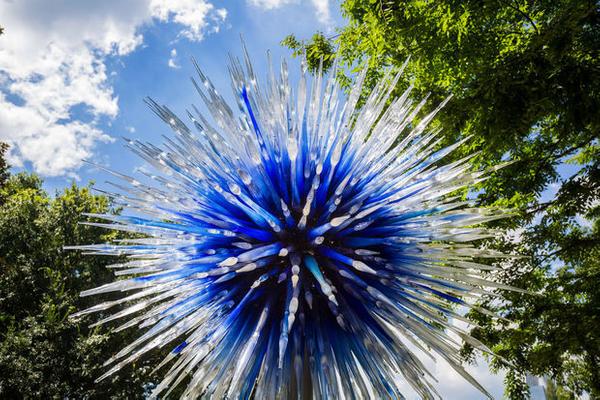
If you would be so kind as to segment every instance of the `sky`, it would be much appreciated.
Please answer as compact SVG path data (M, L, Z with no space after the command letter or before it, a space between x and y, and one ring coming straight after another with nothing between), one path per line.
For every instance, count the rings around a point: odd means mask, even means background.
M167 126L149 111L143 100L147 95L167 106L182 117L191 104L200 104L189 78L194 73L190 57L194 57L219 90L226 95L231 92L226 69L228 54L241 55L240 34L244 38L260 76L266 69L266 51L270 50L275 61L291 54L278 43L291 32L300 38L307 38L317 31L331 34L344 24L337 2L325 0L245 0L231 1L197 0L0 0L0 24L6 31L0 38L0 140L10 144L9 160L14 170L36 172L45 178L45 189L54 194L74 181L81 185L94 180L98 188L106 188L107 173L83 160L130 174L144 164L124 148L122 136L160 144L169 132ZM437 365L429 364L440 380L438 389L444 399L479 399L483 397L444 362L439 360ZM497 399L502 397L502 375L491 375L484 360L479 358L478 364L467 368ZM416 399L415 393L406 388L407 399ZM297 60L291 60L291 66L297 66Z

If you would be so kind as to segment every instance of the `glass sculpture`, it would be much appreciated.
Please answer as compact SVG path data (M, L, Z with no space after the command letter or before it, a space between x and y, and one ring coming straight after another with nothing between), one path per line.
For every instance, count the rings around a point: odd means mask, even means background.
M485 352L491 351L455 324L479 296L500 289L514 289L492 280L494 267L480 263L481 259L504 256L471 243L498 234L480 224L507 216L503 210L476 207L455 194L485 179L489 172L472 171L469 157L443 162L463 141L440 149L440 132L427 126L443 104L427 115L421 115L425 101L413 102L410 87L397 98L392 95L402 72L386 74L368 94L365 88L366 69L357 76L350 92L345 95L337 85L335 64L329 77L319 71L311 78L303 61L296 87L292 87L284 60L277 75L271 66L264 82L259 81L245 49L243 60L231 59L229 70L238 112L228 105L197 65L198 80L192 80L209 114L192 107L189 126L166 107L148 99L149 106L175 132L162 147L127 139L127 146L151 166L154 172L138 179L114 172L122 182L111 196L125 211L120 215L89 215L106 221L88 224L132 233L131 238L114 243L70 247L94 254L126 256L126 261L112 266L121 279L82 293L82 297L110 292L123 293L119 300L107 301L75 314L75 318L99 311L108 316L93 325L122 320L117 330L139 327L139 338L109 358L104 379L149 352L167 347L172 350L156 369L161 371L152 396L165 396L178 387L184 398L322 399L402 398L402 382L409 383L422 398L436 397L435 378L420 359L429 354L445 360L468 381L489 396L483 387L462 368L459 352L463 341Z

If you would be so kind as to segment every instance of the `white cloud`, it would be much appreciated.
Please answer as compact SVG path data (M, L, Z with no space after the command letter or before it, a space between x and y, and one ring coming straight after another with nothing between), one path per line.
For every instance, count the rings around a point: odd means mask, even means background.
M317 20L329 30L332 28L333 21L331 17L329 0L310 0L314 10ZM298 4L300 0L246 0L250 5L265 10L271 10L292 4Z
M426 353L409 341L393 327L389 325L390 329L398 334L402 342L423 364L426 369L431 372L437 381L432 383L444 400L480 399L486 397L466 380L445 360L435 352ZM488 364L482 355L478 354L475 358L475 365L463 365L464 369L491 394L493 398L501 398L503 391L503 380L506 372L502 370L497 374L492 374ZM408 383L405 378L399 375L397 383L402 393L407 400L417 400L422 399ZM452 320L453 326L468 332L472 326L462 320ZM460 337L454 332L447 330L446 333L458 343L462 343ZM455 311L463 315L467 309L463 307Z
M175 48L173 48L170 53L170 57L168 61L168 65L170 68L179 69L180 67L181 66L176 63L177 52Z
M181 26L181 36L191 40L201 40L206 33L216 32L227 15L226 9L217 9L206 0L141 0L119 1L115 0L95 1L69 0L58 3L45 0L0 1L0 13L5 34L0 37L0 140L10 143L9 161L18 167L29 161L37 173L49 176L63 175L78 169L83 158L90 158L96 142L112 140L97 126L103 118L114 118L118 113L118 98L111 87L105 63L106 57L125 55L135 50L143 41L141 29L154 20L176 23Z
M214 6L206 1L202 0L151 0L150 7L153 16L162 21L172 21L186 27L181 32L181 34L191 40L197 41L203 39L205 32L217 32L219 24L225 20L228 12L223 8L215 10Z
M59 124L56 120L47 118L41 110L26 106L17 106L6 100L5 96L0 93L0 137L12 144L9 154L9 161L16 166L22 166L23 161L31 161L34 169L46 175L61 175L74 170L80 165L81 160L90 157L90 152L97 141L108 141L112 139L97 128L93 124L74 121Z
M433 354L434 360L425 356L417 349L407 343L407 347L416 354L420 356L420 360L439 382L433 382L435 388L444 400L482 399L486 397L451 367L451 365L441 357ZM501 371L497 374L492 374L488 364L482 356L477 356L475 365L463 365L464 369L492 395L494 399L500 399L504 390L503 380L505 375L505 371ZM398 376L397 382L402 393L407 400L420 400L421 398L402 376Z
M330 12L330 8L329 0L311 0L313 5L315 9L316 15L320 23L330 28L333 23Z
M278 8L285 5L295 3L297 3L297 0L248 0L249 4L253 5L253 6L268 10Z

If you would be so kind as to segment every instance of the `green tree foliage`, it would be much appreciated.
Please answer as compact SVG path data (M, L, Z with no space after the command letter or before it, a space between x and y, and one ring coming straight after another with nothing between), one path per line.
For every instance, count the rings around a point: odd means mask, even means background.
M493 244L505 251L523 254L527 257L503 263L498 279L540 294L531 296L504 292L510 303L484 298L480 303L510 319L511 323L491 319L478 313L469 313L470 318L481 326L471 332L516 367L507 374L505 386L508 398L519 399L530 396L524 385L525 371L538 375L547 375L555 380L565 398L587 391L594 398L600 398L600 206L600 11L597 1L567 0L438 1L344 0L341 11L349 23L331 39L318 34L306 43L291 36L283 42L300 55L304 48L314 50L307 60L313 71L322 55L330 60L336 46L342 72L369 68L368 81L372 84L385 70L397 68L410 56L411 60L397 90L403 90L412 82L417 98L430 93L429 109L450 93L455 96L438 118L446 145L468 135L474 135L458 156L480 151L475 160L476 168L485 168L505 160L514 161L482 184L476 194L481 204L516 208L519 214L498 224L513 231ZM569 164L577 173L563 178L558 171ZM540 196L553 187L557 193L549 199ZM492 358L493 368L507 368L496 358ZM318 44L324 41L332 42L329 47ZM349 85L347 76L341 83Z
M280 44L293 50L293 55L296 56L305 55L306 57L308 66L311 72L315 72L319 69L322 59L322 67L325 71L330 68L335 57L334 52L334 48L331 42L321 33L315 33L309 41L300 41L293 35L288 35Z
M31 398L47 399L54 398L143 398L146 386L150 381L148 373L155 360L144 360L115 377L96 384L94 380L105 372L102 363L136 335L135 330L109 335L107 329L86 327L96 319L89 318L77 323L67 317L76 310L90 306L99 300L78 297L79 292L114 279L110 271L105 268L113 260L99 256L83 255L79 252L62 250L64 245L102 243L117 237L115 233L99 228L78 224L87 218L82 213L101 213L111 210L107 197L92 195L89 187L72 186L52 197L43 191L41 179L31 173L7 176L5 160L0 156L0 177L6 177L0 184L0 398L7 399Z
M5 155L8 149L8 145L6 143L0 142L0 188L2 187L8 178L9 174L9 166L6 160Z

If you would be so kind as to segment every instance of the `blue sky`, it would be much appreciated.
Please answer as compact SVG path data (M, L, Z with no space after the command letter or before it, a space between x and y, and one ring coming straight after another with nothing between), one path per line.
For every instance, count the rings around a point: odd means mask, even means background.
M240 33L244 36L259 73L266 71L266 51L271 50L274 61L291 54L278 43L291 32L303 39L318 30L329 34L344 24L337 2L325 0L249 0L241 1L177 0L86 1L80 0L26 0L12 1L0 0L0 24L5 27L5 34L0 37L0 140L12 144L9 159L16 171L25 170L40 173L45 179L45 188L52 193L68 185L74 180L81 184L94 180L99 188L106 188L107 174L82 162L83 158L125 173L131 173L143 163L123 147L122 135L159 144L169 132L165 125L149 111L143 102L144 96L150 96L182 116L191 103L200 104L188 77L194 74L190 58L194 56L219 90L228 95L230 91L226 67L228 52L240 55ZM483 397L442 361L431 368L438 374L440 392L445 399L478 399ZM498 399L502 393L501 376L490 374L484 361L480 360L479 366L468 368ZM407 399L416 398L407 388Z
M148 95L182 115L192 102L198 105L199 100L188 79L194 72L189 58L195 57L205 72L224 93L229 93L226 65L228 52L240 55L240 35L244 36L259 70L264 70L265 51L270 50L275 60L290 53L278 44L289 32L305 38L317 31L330 32L343 23L337 7L327 1L259 0L210 2L203 0L133 0L124 6L117 1L106 1L104 6L91 1L29 1L0 3L0 13L5 33L0 39L0 106L0 139L12 144L9 159L15 170L35 171L45 177L45 186L51 193L73 181L86 182L91 179L100 184L107 178L106 174L81 162L86 159L124 172L140 165L123 147L122 135L155 142L166 132L164 125L144 106L143 98ZM194 9L209 9L195 14ZM80 84L74 84L68 79L76 79Z

